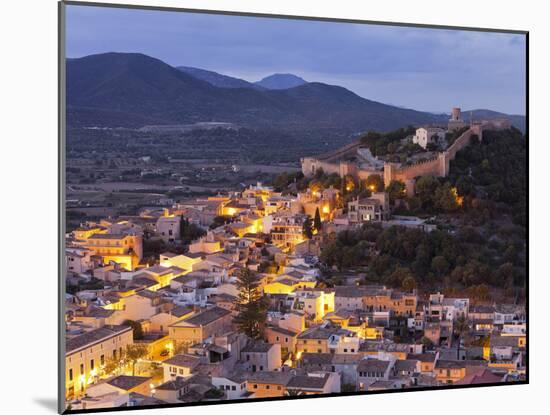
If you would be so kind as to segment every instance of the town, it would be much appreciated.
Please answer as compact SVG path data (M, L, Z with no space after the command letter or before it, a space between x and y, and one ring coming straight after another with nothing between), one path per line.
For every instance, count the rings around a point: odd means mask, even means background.
M491 296L492 287L483 278L483 263L467 276L468 258L456 259L457 266L451 274L449 253L428 257L429 271L403 259L389 276L383 274L391 258L380 240L399 232L417 239L454 237L463 225L450 214L466 203L461 187L436 182L451 175L454 159L472 143L511 129L509 120L464 120L459 108L453 108L448 125L428 125L404 131L399 138L383 145L393 151L380 151L384 137L374 133L334 151L301 159L301 171L281 174L269 183L258 182L239 189L170 201L162 206L146 206L124 215L107 215L97 220L86 219L66 233L65 362L66 405L72 410L219 400L233 400L511 382L524 379L526 372L526 314L524 298L518 300L513 281L506 286L510 295ZM439 206L450 215L412 215L414 200ZM445 292L447 273L455 277L466 289ZM500 267L498 276L505 275L515 258ZM349 244L338 242L342 238L358 239ZM509 248L507 256L518 257ZM359 239L358 233L373 235ZM434 190L421 192L430 184Z

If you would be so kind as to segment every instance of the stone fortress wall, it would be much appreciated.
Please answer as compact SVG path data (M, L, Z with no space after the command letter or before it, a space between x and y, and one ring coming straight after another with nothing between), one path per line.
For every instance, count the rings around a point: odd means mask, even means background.
M511 127L511 121L504 119L472 123L467 131L458 137L453 144L433 158L420 161L414 164L404 166L398 163L385 162L383 171L379 170L368 171L359 169L355 162L345 160L345 158L354 155L361 146L360 142L355 142L332 152L316 157L306 157L301 159L302 171L305 176L312 176L317 170L322 169L326 173L336 173L343 177L348 174L361 180L365 179L371 174L378 174L383 176L385 187L393 180L398 180L405 183L408 196L414 195L414 185L417 177L431 175L437 177L445 177L449 174L450 163L455 157L457 152L469 145L473 135L477 136L480 142L483 138L483 130L494 130L507 129Z

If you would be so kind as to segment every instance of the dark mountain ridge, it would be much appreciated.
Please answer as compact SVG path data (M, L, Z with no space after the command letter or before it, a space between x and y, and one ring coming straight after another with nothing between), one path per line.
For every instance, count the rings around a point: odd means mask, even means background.
M273 74L262 79L254 83L256 85L267 89L274 90L288 89L307 84L305 80L295 75L291 74Z
M192 67L178 66L177 69L196 78L207 82L214 86L221 88L241 88L264 89L260 86L242 79L221 74L213 71Z
M354 132L368 130L386 131L405 126L447 121L444 116L396 107L365 99L342 87L313 82L303 84L292 88L271 90L260 88L243 80L245 87L229 86L224 87L214 86L212 82L235 84L233 78L196 68L184 70L175 68L157 59L139 53L106 53L67 60L67 99L68 125L73 126L140 127L150 124L171 124L215 121L232 123L253 128L277 128L291 130L300 130L318 128L329 128Z

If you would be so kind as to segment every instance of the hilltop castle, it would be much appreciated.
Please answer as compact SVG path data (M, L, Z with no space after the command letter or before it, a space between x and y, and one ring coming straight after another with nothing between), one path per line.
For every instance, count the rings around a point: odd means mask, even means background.
M349 175L358 180L365 180L372 174L380 175L383 179L386 187L393 180L402 181L406 186L408 196L414 195L414 186L416 178L429 175L437 177L446 177L449 172L450 161L454 159L457 152L469 144L473 135L478 137L481 142L484 130L497 130L511 128L511 123L507 118L471 122L468 129L461 134L450 146L430 159L419 161L413 164L407 165L401 163L387 162L382 161L372 155L369 149L363 146L360 141L354 142L339 149L314 157L305 157L301 159L302 172L307 177L312 176L320 169L329 174L335 173L342 177ZM453 108L447 127L447 131L454 131L468 126L461 118L460 108ZM432 128L445 131L442 127L419 127L415 137L417 141L421 141L426 144L428 140L421 138Z

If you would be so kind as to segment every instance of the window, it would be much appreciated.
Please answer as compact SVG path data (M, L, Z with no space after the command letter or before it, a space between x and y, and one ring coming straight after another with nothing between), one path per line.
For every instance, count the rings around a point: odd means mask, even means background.
M236 391L236 386L231 386L231 390L234 391Z
M288 343L289 339L288 341L288 337L285 338L285 343Z
M259 369L261 371L263 371L263 366L260 366Z
M254 389L257 389L258 387L257 383L256 385L255 383L253 386Z
M84 364L80 364L80 373L81 375L84 374Z
M276 336L276 341L279 341L280 340L279 336Z
M91 359L90 362L90 369L93 370L94 368L94 359Z
M270 385L266 385L266 389L270 389Z
M73 372L72 368L70 369L69 370L69 381L72 381L73 379Z
M179 369L179 374L182 375L183 375L183 369Z
M117 349L113 350L113 359L117 359L117 350L115 350Z

